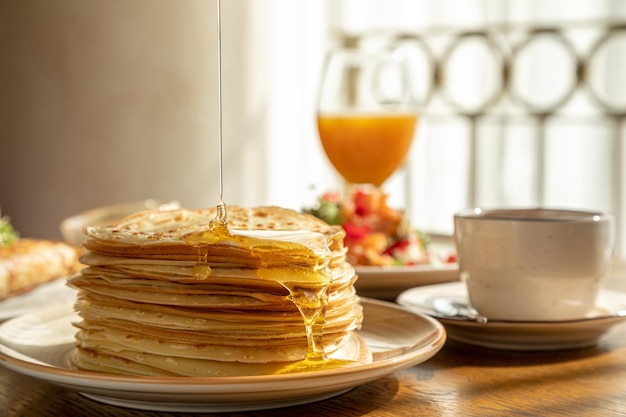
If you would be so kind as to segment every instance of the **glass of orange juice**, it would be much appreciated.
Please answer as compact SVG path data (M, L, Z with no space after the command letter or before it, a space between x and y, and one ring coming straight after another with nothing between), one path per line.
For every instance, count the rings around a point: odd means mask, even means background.
M331 163L348 184L380 187L404 162L413 140L418 119L417 106L410 83L410 77L408 65L400 49L369 50L354 48L342 48L329 51L326 58L318 97L317 120L319 134L323 148Z

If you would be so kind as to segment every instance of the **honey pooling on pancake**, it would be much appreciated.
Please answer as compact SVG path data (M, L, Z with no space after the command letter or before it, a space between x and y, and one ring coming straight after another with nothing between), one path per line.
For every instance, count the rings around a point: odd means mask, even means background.
M290 292L286 299L294 303L302 317L307 339L307 352L304 360L291 363L277 373L292 373L341 367L354 363L354 361L329 359L324 352L323 335L328 297L328 290L333 279L327 268L332 255L322 234L304 231L284 231L280 232L263 230L241 231L231 232L228 227L226 205L221 201L217 207L216 216L207 232L187 236L186 241L192 244L215 243L221 240L235 241L259 259L262 268L257 269L256 276L261 279L276 281ZM275 256L281 250L288 251L294 260L318 257L320 261L311 269L292 264L285 268L272 268L273 263L280 262L281 256ZM192 274L198 279L210 279L211 271L206 262L206 253L199 252L200 258Z

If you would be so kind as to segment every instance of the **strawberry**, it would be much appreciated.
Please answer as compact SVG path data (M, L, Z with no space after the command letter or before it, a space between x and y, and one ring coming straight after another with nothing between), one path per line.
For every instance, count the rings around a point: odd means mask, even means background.
M372 231L369 227L362 225L355 224L354 222L348 221L342 225L346 233L346 240L359 240L365 238Z

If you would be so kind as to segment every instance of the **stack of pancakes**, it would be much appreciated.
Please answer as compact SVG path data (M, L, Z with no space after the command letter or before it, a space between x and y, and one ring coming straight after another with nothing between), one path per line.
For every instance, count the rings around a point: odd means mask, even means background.
M326 355L346 360L367 361L372 359L366 347L352 331L359 328L362 320L362 309L353 285L357 277L351 265L346 262L342 228L328 225L315 217L276 207L241 208L228 206L228 230L214 227L217 209L145 211L130 216L113 225L86 229L88 252L80 259L87 267L70 279L70 285L79 290L76 308L82 320L77 324L76 347L71 356L72 365L78 369L121 374L172 376L235 376L279 373L293 363L306 359L311 347L302 313L293 301L294 291L311 299L307 308L322 311L323 325L318 335Z

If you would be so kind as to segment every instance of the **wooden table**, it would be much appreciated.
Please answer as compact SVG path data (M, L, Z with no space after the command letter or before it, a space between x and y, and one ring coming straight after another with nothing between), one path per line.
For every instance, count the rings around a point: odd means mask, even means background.
M320 402L287 408L244 413L223 413L219 416L257 416L261 417L302 416L377 416L400 417L433 416L594 416L626 416L626 322L614 327L595 347L575 350L547 352L513 352L474 347L449 341L437 355L424 363L356 388L342 395ZM198 416L207 414L185 413L164 413L126 409L105 405L85 398L80 395L1 368L0 373L0 417L99 417ZM620 281L618 286L624 288L626 284Z

